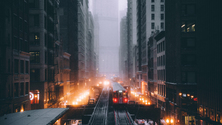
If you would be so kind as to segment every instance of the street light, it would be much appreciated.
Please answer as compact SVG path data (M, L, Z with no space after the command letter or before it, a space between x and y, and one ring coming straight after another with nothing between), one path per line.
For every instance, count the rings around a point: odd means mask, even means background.
M172 119L166 119L166 123L169 124L173 124L174 122L175 121L171 118Z

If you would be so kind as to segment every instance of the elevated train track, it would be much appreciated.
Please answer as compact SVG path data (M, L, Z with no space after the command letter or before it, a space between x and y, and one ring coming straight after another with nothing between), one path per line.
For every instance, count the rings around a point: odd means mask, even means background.
M134 125L134 122L127 110L121 109L117 109L119 110L114 110L115 125Z
M95 107L92 115L89 121L88 125L106 125L107 123L107 115L109 103L109 93L108 89L104 88Z

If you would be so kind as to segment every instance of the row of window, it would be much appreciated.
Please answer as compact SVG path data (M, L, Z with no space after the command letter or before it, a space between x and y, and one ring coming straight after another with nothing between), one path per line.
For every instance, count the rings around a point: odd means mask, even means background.
M182 72L181 77L182 84L183 83L196 83L196 73L194 72Z
M193 37L186 37L181 39L181 44L182 48L191 49L196 47L196 39Z
M22 51L27 52L29 51L29 48L28 41L21 39L20 39L17 37L13 37L13 46L12 46L14 50L20 51L18 50ZM25 35L27 35L26 33Z
M151 29L155 29L155 23L153 21L151 24ZM164 22L161 22L160 27L162 29L164 29Z
M195 22L193 21L183 21L181 24L181 32L195 32Z
M155 20L155 14L151 14L151 20ZM160 19L163 20L164 20L164 14L162 14L164 13L160 14Z
M193 54L183 54L185 55L181 55L181 64L184 66L188 66L197 64L196 63L196 56Z
M30 81L35 82L41 81L40 80L40 69L31 69L30 72ZM54 77L54 70L52 69L45 69L45 81L49 80L47 81L53 81Z
M29 62L27 61L21 60L20 59L20 64L18 59L17 59L15 59L14 62L14 73L19 73L24 74L24 73L28 74L29 72L28 73L29 69ZM10 65L8 70L10 71Z
M28 94L29 88L29 82L23 83L24 82L20 83L14 83L13 91L14 97L18 97L23 96L27 94ZM9 96L10 94L10 87L8 88L9 90Z
M152 3L156 2L154 1L156 0L151 0ZM160 2L164 2L164 0L160 0Z
M165 89L165 85L158 84L158 94L164 96L166 96Z
M158 81L159 80L166 81L166 73L165 69L163 70L157 70Z
M155 5L151 5L151 11L154 12L155 10ZM164 9L164 5L160 5L160 11L162 11L163 13Z
M164 51L165 51L165 41L162 42L158 44L157 45L157 53Z
M164 55L157 57L157 66L165 66L165 61L166 63L165 59L165 55Z

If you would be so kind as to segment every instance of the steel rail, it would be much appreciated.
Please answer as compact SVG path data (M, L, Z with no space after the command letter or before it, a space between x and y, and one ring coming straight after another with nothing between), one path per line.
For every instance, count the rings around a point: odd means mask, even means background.
M105 87L102 91L98 101L95 107L91 117L89 121L88 125L97 125L101 124L102 125L106 125L107 123L107 118L108 108L109 102L108 104L109 95L109 91L105 90Z

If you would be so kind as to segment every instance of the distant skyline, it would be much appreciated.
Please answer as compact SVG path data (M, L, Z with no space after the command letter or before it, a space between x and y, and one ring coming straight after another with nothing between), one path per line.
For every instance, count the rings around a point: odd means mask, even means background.
M119 3L118 8L119 12L126 9L127 7L127 0L119 0ZM89 9L92 13L92 2L95 0L89 0Z

